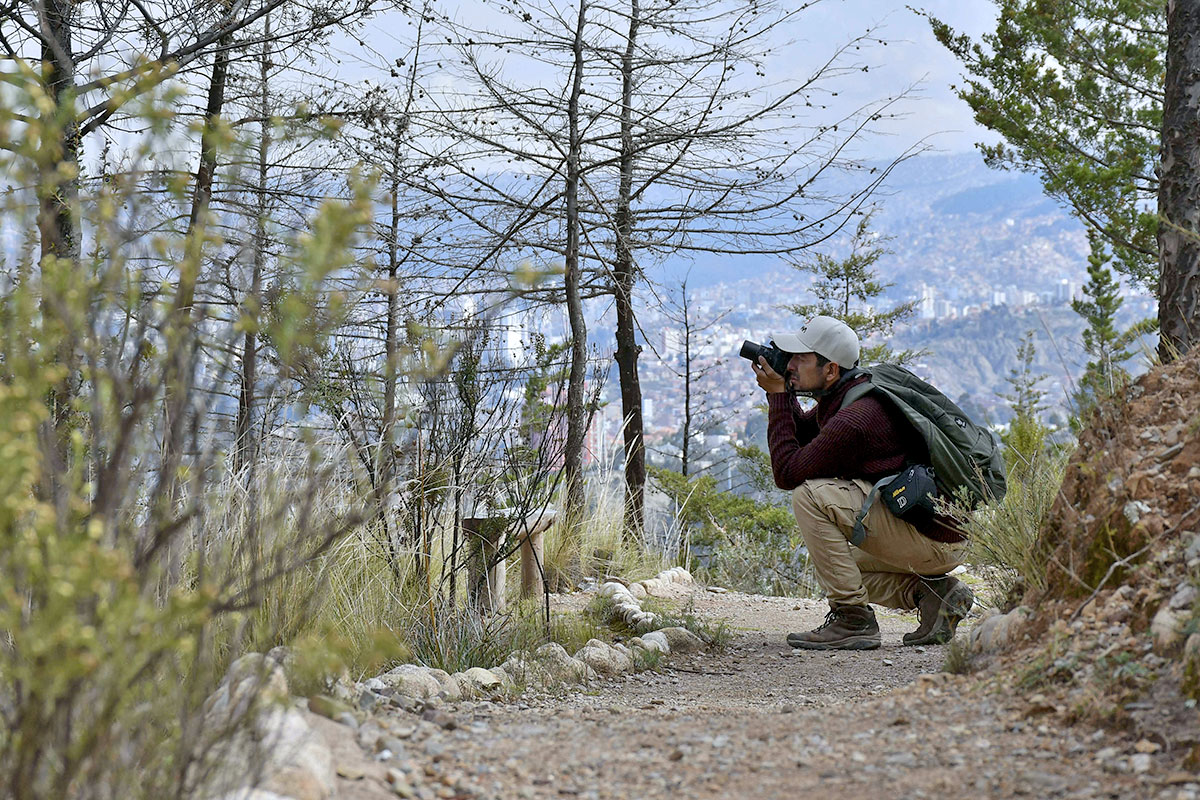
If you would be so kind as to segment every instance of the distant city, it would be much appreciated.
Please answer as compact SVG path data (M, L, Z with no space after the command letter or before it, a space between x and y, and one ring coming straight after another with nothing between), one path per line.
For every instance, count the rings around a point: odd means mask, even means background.
M1037 352L1033 370L1044 378L1048 422L1065 424L1075 383L1087 363L1080 336L1084 323L1070 307L1086 282L1087 244L1081 224L1043 195L1034 179L989 171L972 154L918 158L898 171L891 191L881 199L871 226L889 252L874 267L880 281L891 285L877 303L884 311L904 302L915 302L914 312L886 341L892 349L922 352L909 366L982 421L1002 428L1009 416L1005 394L1021 336L1032 331ZM813 302L810 275L776 260L724 258L661 266L659 284L641 294L638 315L644 348L639 362L650 463L679 469L684 410L682 298L680 280L686 274L693 361L693 431L701 432L690 445L690 472L708 470L731 484L737 481L731 444L765 443L765 405L748 363L736 356L744 339L766 344L774 334L796 328L801 323L784 305ZM588 437L589 462L597 466L619 462L622 448L620 391L615 366L609 370L600 408ZM588 336L599 363L610 363L615 333L611 309L593 307ZM1146 292L1126 286L1122 325L1156 314L1156 303ZM565 335L565 321L544 314L535 322L523 316L512 341L528 340L523 330L534 324L552 339Z

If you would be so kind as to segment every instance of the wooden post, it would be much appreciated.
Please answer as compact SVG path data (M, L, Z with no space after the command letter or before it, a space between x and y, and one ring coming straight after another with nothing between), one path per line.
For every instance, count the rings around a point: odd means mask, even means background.
M520 546L522 583L521 590L522 597L529 597L541 594L543 589L542 577L544 569L544 532L555 522L555 517L551 512L539 516L526 517L521 523L524 530Z
M544 533L556 520L554 513L544 512L515 520L508 516L468 517L462 519L462 540L468 551L468 599L470 604L484 611L496 612L503 611L506 604L505 597L506 564L504 559L497 559L500 547L508 540L507 534L515 527L519 530L522 580L521 597L539 596L543 589L542 581L544 545Z

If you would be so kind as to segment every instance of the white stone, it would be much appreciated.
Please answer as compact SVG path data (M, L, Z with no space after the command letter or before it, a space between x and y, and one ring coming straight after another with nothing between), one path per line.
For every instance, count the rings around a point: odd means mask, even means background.
M665 634L660 631L654 631L642 635L640 638L642 645L648 650L654 650L669 656L671 650L668 638Z
M1182 636L1182 630L1183 616L1172 610L1169 603L1165 603L1160 606L1151 623L1151 633L1155 650L1160 653L1170 650L1178 644Z
M609 581L599 585L598 594L603 597L612 597L618 593L627 593L629 590L623 585L614 581Z
M1007 648L1025 622L1033 614L1029 608L1021 606L1005 614L1000 614L993 609L977 622L970 632L968 639L971 652L977 654L993 653Z
M240 789L234 790L212 798L212 800L293 800L293 799L273 792L255 788L244 787Z
M502 693L503 689L503 680L490 670L478 667L473 667L461 673L455 673L460 685L464 690L464 694L468 691L474 696L490 697Z
M707 645L700 637L683 627L670 627L661 629L657 633L661 634L666 638L671 652L682 653L689 653L698 652L706 649Z
M500 690L506 692L515 688L515 682L512 676L501 666L495 666L485 670L500 681ZM467 674L471 675L471 670L467 670Z
M1136 525L1144 515L1150 513L1151 509L1145 502L1138 500L1134 500L1126 503L1123 509L1123 513L1128 522L1132 525Z
M652 613L643 611L635 615L630 624L635 630L649 631L657 627L657 617Z
M671 576L670 580L675 583L685 585L693 583L693 577L687 569L681 566L677 566L667 571Z
M514 683L533 688L543 688L553 684L555 679L547 671L545 667L524 650L513 654L501 665L501 669L512 678Z
M570 656L561 645L551 642L538 647L534 654L549 674L560 682L572 682L585 681L595 677L594 672L583 662Z
M503 687L503 680L490 670L478 667L472 667L462 673L471 683L486 690L497 690Z
M434 668L427 668L428 674L434 678L438 683L440 688L438 694L448 702L457 702L463 698L463 689L455 678L443 670Z
M641 582L632 584L628 589L634 598L640 600L648 595L644 586Z
M276 660L257 653L250 653L239 658L232 663L217 690L206 699L202 710L206 717L220 715L228 721L236 720L246 715L254 704L285 703L290 695L282 666Z
M635 601L624 601L617 603L614 607L614 612L623 618L627 618L631 615L641 613L641 606Z
M256 715L252 723L230 733L228 728L220 725L206 732L205 740L209 743L196 767L203 782L202 796L229 794L230 787L239 787L253 779L262 791L294 800L326 800L334 796L336 779L332 753L321 738L308 724L304 714L292 707L274 706ZM243 789L233 790L233 797ZM266 800L256 796L254 800Z
M582 662L596 672L604 675L615 676L631 672L634 666L631 656L624 653L596 640L592 640L575 654L575 658Z
M293 708L276 709L260 716L257 727L260 741L271 750L267 779L262 783L263 788L301 799L303 794L318 798L334 797L336 789L336 773L332 753L324 741L308 724L303 714Z
M1174 610L1182 610L1190 608L1195 602L1198 594L1196 587L1190 584L1185 584L1180 586L1171 598L1169 602L1170 608Z
M442 685L435 676L431 674L427 668L412 664L403 664L378 677L386 686L394 688L401 694L420 699L427 699L442 691Z
M659 577L655 577L642 581L642 585L648 595L660 595L665 594L668 590L670 585L669 581Z

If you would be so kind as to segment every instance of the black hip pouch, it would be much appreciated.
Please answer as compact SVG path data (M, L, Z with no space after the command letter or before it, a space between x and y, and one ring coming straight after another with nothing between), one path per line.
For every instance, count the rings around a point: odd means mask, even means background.
M932 467L918 464L913 464L905 467L899 475L881 489L882 498L887 508L897 517L913 517L926 518L934 514L937 491L935 476Z

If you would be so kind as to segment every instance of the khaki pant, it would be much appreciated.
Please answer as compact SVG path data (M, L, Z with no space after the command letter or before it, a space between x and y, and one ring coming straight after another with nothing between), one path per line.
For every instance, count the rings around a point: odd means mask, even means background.
M818 581L831 603L863 605L869 602L892 608L911 609L916 607L916 591L920 585L920 576L940 576L960 565L964 558L967 542L941 543L925 537L910 524L897 518L878 500L863 522L867 535L859 548L849 543L855 519L874 484L865 480L815 479L802 483L792 494L793 509Z

